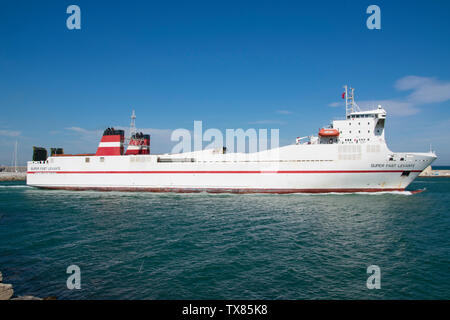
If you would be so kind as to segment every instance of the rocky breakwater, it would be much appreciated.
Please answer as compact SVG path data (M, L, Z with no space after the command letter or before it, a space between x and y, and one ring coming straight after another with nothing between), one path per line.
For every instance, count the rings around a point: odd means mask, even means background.
M433 170L431 166L429 166L418 176L423 177L450 177L450 170Z
M1 272L0 273L0 300L56 300L56 298L54 297L40 298L28 295L14 297L14 292L12 284L7 284L3 283L3 276Z
M0 172L0 181L22 181L26 180L26 172Z
M0 300L9 300L13 296L14 292L13 288L11 284L4 284L3 281L3 276L1 272L0 273Z

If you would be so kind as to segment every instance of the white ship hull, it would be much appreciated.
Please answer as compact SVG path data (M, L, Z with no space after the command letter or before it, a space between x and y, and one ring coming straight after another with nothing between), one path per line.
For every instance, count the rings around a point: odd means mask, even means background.
M353 192L402 191L428 166L437 158L433 153L392 153L384 143L375 148L371 145L362 145L351 148L345 148L338 144L312 144L310 145L293 145L251 154L224 154L209 150L190 153L167 155L85 156L49 157L47 161L28 163L27 185L36 187L54 189L87 190L147 191L156 192L203 192L262 193L286 193Z
M178 192L199 192L272 193L365 192L404 190L418 175L436 159L434 152L424 153L394 153L388 149L384 137L386 112L380 105L376 110L360 111L353 99L353 88L349 97L346 89L346 119L332 121L330 127L319 130L318 136L311 136L307 142L301 143L302 138L298 138L296 144L253 153L226 153L224 148L216 150L206 150L186 153L155 155L150 155L150 135L131 134L129 145L124 156L124 130L106 129L95 155L58 156L44 157L45 161L33 161L28 163L27 184L41 188L82 190L86 189L131 191ZM133 112L132 119L133 127L135 116Z

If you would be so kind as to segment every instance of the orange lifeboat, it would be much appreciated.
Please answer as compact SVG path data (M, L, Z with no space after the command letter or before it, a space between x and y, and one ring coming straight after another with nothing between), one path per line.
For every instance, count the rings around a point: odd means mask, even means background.
M335 137L339 136L339 131L336 129L328 129L322 128L319 132L319 136L324 137Z

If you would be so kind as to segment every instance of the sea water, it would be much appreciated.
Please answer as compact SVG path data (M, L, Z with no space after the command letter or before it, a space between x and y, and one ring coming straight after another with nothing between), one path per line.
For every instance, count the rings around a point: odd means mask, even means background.
M408 189L412 190L426 188L422 193L401 192L374 194L301 194L279 195L245 194L199 194L53 191L36 189L19 182L0 183L0 269L3 273L3 282L13 284L16 295L55 296L59 299L450 299L450 178L418 178ZM73 264L80 268L81 289L67 289L67 268ZM381 270L380 289L367 289L367 267L377 265Z

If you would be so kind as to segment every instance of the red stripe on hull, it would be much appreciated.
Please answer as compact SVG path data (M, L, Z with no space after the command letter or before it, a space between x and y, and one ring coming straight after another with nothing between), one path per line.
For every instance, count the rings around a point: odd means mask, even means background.
M302 193L344 193L367 192L381 192L404 191L404 188L391 188L387 189L379 188L363 188L331 189L244 189L222 188L149 188L145 187L141 188L133 187L70 187L48 186L35 186L38 188L45 189L60 190L83 191L93 190L94 191L112 191L135 192L163 192L186 193L199 193L203 192L210 193L234 193L238 194L257 193L283 194Z
M406 171L404 170L342 170L338 171L330 170L326 170L322 171L30 171L26 174L47 173L70 174L305 174L316 173L318 174L323 173L400 173ZM407 170L411 172L421 172L421 170Z

